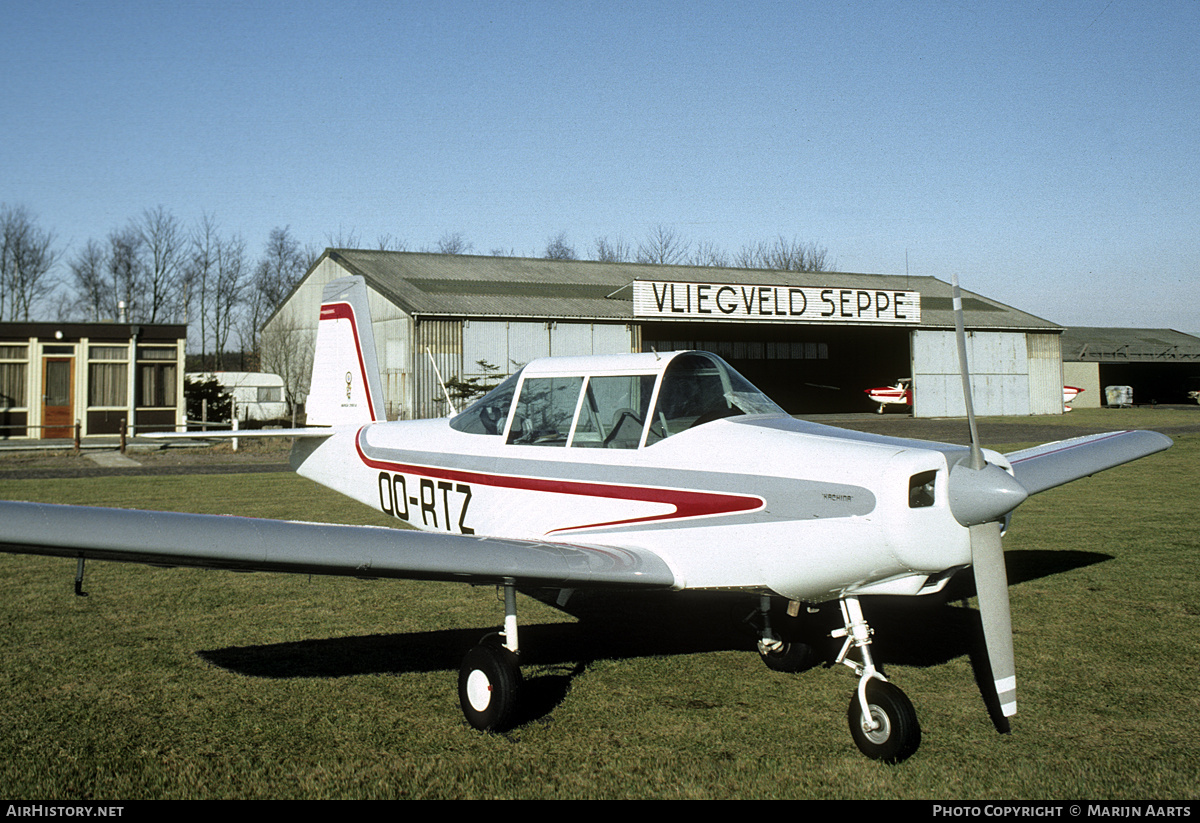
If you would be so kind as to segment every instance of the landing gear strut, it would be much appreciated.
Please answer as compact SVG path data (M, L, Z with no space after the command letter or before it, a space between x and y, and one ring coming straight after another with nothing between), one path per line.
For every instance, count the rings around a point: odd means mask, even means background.
M785 641L776 634L772 626L770 614L771 597L762 595L759 601L758 617L760 636L757 646L761 658L766 666L775 671L787 673L797 673L811 668L815 661L815 652L809 644L794 640Z
M467 653L460 668L458 687L461 707L469 724L478 730L496 732L506 731L514 725L518 716L519 696L522 678L518 660L519 654L515 599L515 583L507 580L504 585L505 617L505 629L499 636L489 635Z
M831 632L832 638L846 638L836 661L853 669L859 677L858 687L849 707L848 719L852 736L860 751L868 757L890 763L899 763L915 753L920 743L921 731L913 706L901 690L889 682L875 666L870 650L872 631L865 620L857 596L848 596L839 601L844 627ZM858 650L859 661L847 659L851 648Z

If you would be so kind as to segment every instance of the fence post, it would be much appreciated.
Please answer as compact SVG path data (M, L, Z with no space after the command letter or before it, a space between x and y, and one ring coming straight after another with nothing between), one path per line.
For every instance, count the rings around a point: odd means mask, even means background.
M79 455L81 448L81 421L77 419L74 425L74 454Z
M126 423L126 418L120 418L120 454L126 454L126 438L127 434Z

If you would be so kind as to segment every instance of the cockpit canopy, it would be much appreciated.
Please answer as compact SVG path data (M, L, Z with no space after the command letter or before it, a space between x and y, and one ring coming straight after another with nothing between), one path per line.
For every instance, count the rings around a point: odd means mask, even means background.
M505 437L509 444L580 448L634 449L651 445L680 432L725 417L749 414L784 415L784 411L716 355L702 351L603 357L558 358L533 361L450 421L451 427L462 432Z

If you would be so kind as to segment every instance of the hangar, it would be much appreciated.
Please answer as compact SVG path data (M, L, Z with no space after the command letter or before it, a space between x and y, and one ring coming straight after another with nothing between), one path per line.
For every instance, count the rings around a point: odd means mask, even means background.
M1105 388L1109 386L1130 386L1134 405L1192 403L1187 392L1200 391L1200 338L1170 329L1141 329L1098 327L1070 327L1062 335L1065 383L1085 389L1071 405L1077 408L1106 406Z
M875 410L864 390L912 377L916 417L960 416L965 414L958 368L950 285L934 278L827 272L800 272L339 249L327 249L263 327L264 363L304 396L321 294L326 282L356 274L366 280L390 419L442 416L448 411L438 377L467 380L510 373L535 357L696 349L716 352L793 414ZM1061 326L971 292L963 292L976 409L985 416L1062 413Z

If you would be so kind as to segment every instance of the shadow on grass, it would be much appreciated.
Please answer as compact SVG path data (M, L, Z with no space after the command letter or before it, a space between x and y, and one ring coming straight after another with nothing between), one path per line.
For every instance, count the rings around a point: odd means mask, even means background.
M757 598L743 594L688 592L625 593L596 591L578 591L563 608L553 602L557 592L533 591L525 593L572 615L579 621L520 626L521 660L525 676L522 701L523 724L546 715L563 700L572 682L593 661L733 651L755 652ZM269 678L322 678L457 670L466 651L497 628L491 626L411 633L316 639L287 643L206 650L198 653L208 663L249 676ZM923 597L879 596L862 598L864 612L874 631L872 651L879 665L931 667L968 655L991 714L1001 732L1007 728L990 693L990 676L978 612L964 603L975 594L970 571L960 572L940 594ZM827 634L842 625L838 605L833 601L789 619L781 609L771 617L775 628L784 638L809 642L817 652L818 663L832 664L841 646ZM1006 555L1010 586L1110 560L1110 555L1075 551L1023 551Z

